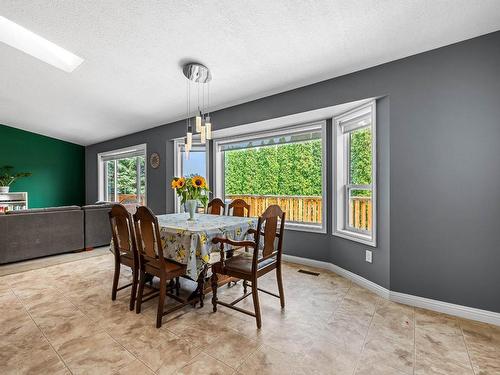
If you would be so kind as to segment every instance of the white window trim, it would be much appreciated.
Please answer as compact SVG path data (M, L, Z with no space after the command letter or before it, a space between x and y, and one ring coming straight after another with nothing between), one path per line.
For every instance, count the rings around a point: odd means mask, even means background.
M377 146L376 127L376 100L370 102L334 117L332 122L333 128L332 136L333 154L332 172L333 180L333 197L332 201L333 223L333 235L374 247L377 247L377 218L378 214L377 209L377 157L376 150ZM344 183L347 179L346 160L348 151L346 146L345 135L340 128L340 124L358 116L363 110L371 111L372 146L372 235L346 229L345 223L347 219L346 204ZM338 147L340 143L343 147Z
M184 138L177 138L173 140L174 144L174 176L180 176L182 167L181 148L184 147ZM208 140L204 145L197 141L193 139L193 147L205 147L206 159L206 175L204 176L207 182L210 181L209 170L210 161L209 163L210 150L210 143ZM174 212L180 212L180 199L174 191Z
M322 222L321 226L301 223L286 222L285 228L291 230L321 233L327 233L327 212L326 208L327 196L327 162L326 151L327 147L326 124L325 120L304 123L297 125L289 126L290 124L284 124L279 128L269 131L263 131L248 133L248 130L223 138L214 139L213 154L213 169L215 177L214 181L215 187L215 196L223 198L224 189L223 188L223 173L222 168L217 167L222 163L223 152L220 150L222 145L235 142L267 137L277 136L289 134L292 132L301 132L310 130L321 129L322 151Z
M98 182L98 200L102 202L105 198L104 187L104 175L105 177L104 162L105 160L111 157L118 156L125 156L132 153L143 153L145 160L145 184L144 199L145 205L147 202L147 183L148 179L147 174L148 167L147 150L147 144L138 144L140 145L131 146L114 150L98 153L97 158Z

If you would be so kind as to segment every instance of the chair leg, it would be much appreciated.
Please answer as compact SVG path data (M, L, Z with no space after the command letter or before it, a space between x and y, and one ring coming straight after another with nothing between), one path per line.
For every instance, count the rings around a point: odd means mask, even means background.
M112 289L112 299L113 301L116 300L117 291L121 265L118 261L115 261L115 267L113 280Z
M142 269L140 272L140 278L139 283L138 294L136 304L136 312L138 315L141 311L141 306L142 304L144 287L146 279L146 275L144 271Z
M129 307L130 311L133 311L135 306L136 298L137 294L138 278L138 273L136 270L132 270L133 274L132 281L131 296L130 301L130 305Z
M179 296L180 292L180 279L178 276L176 279L176 283L175 287L176 291L176 296Z
M283 285L282 276L281 265L280 265L276 268L277 276L277 280L279 293L280 299L281 308L284 308L285 306L285 301Z
M255 312L256 318L257 328L260 329L261 327L261 316L259 300L258 293L257 284L257 280L256 278L252 280L252 294Z
M164 274L160 278L160 288L158 305L157 316L156 328L160 328L162 324L162 319L163 315L164 305L167 288L167 281Z
M217 273L213 272L211 279L212 294L212 298L213 312L216 312L217 310L217 300L218 278Z
M246 294L247 293L247 289L248 283L247 285L247 280L243 280L243 294Z

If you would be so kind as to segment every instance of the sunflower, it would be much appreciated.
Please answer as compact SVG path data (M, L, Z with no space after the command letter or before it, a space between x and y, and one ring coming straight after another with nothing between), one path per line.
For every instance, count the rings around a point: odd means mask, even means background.
M202 188L206 187L206 183L205 179L201 176L197 176L199 175L192 177L191 182L193 187L198 188Z
M185 179L186 178L182 177L178 179L177 182L177 188L183 188L185 184Z
M178 189L184 187L185 183L185 179L182 177L178 178L174 178L171 183L172 190L173 189Z

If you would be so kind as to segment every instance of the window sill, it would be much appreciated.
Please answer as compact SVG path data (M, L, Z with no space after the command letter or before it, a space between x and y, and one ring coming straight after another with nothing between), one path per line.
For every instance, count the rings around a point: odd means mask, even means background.
M336 229L338 230L334 230L333 235L339 237L346 239L366 245L373 247L376 247L376 240L370 236L350 231L344 230L340 230Z
M326 234L326 226L321 226L304 224L288 222L289 223L285 223L285 229L288 230L299 231L315 233L319 233Z

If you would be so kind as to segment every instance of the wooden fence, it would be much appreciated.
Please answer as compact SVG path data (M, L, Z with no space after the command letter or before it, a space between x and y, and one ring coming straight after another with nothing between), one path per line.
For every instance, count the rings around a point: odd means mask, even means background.
M136 203L138 199L138 198L136 194L118 194L118 200L116 200L120 203ZM144 204L144 196L141 196L141 199L139 203L142 205Z
M264 195L226 195L226 199L233 200L239 198L245 200L251 207L250 216L259 216L269 205L276 204L280 206L286 213L288 221L308 223L321 223L322 219L322 196L286 196ZM362 230L371 230L372 224L372 203L370 197L352 197L349 209L350 210L349 221L349 226Z
M372 226L372 202L371 197L352 197L349 206L350 213L349 216L349 225L357 229L364 230L371 230Z
M282 210L286 212L286 220L291 221L309 223L321 223L322 219L322 196L286 196L264 195L226 195L227 199L233 200L238 198L242 199L251 206L250 215L253 216L258 216L263 213L268 206L275 204L280 206Z

